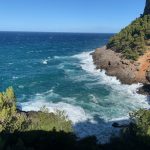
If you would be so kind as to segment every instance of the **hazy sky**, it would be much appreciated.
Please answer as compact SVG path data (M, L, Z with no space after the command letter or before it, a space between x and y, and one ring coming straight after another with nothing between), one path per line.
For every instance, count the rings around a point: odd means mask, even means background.
M101 33L112 32L117 32L123 27L127 25L134 19L140 15L143 11L145 3L145 0L0 0L0 31L33 31L66 32L97 32Z

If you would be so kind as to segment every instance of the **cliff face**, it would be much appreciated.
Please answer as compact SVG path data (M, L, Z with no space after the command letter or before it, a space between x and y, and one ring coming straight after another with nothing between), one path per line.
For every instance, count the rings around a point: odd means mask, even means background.
M123 58L121 53L117 53L110 49L105 48L107 47L101 47L103 48L99 48L92 54L94 63L95 64L97 69L102 69L106 70L106 74L112 76L116 76L121 82L125 84L140 83L144 83L144 84L148 83L148 78L146 74L148 73L147 71L149 66L150 54L150 52L145 53L145 54L138 59L138 61L134 61L134 62L127 59Z
M144 15L146 15L150 14L150 0L146 0L146 5L144 11Z

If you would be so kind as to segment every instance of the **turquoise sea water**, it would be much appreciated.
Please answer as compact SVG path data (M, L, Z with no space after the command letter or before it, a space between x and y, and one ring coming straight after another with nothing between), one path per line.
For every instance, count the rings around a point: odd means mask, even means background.
M113 129L111 125L113 121L120 121L118 122L126 121L128 117L128 113L136 109L148 107L148 105L144 96L136 94L136 90L141 84L129 85L123 85L114 77L105 76L105 71L96 70L90 54L95 48L100 47L106 44L108 40L113 34L98 34L52 33L34 33L12 32L0 32L0 86L0 91L4 90L7 86L13 86L16 92L16 95L18 99L18 104L21 105L23 110L39 110L44 105L49 108L49 111L64 110L73 123L75 132L80 138L89 135L96 135L99 140L107 141L111 134L116 133L117 129Z

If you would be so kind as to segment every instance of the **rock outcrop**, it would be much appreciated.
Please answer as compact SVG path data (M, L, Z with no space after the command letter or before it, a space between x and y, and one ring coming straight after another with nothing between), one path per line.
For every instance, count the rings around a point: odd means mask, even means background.
M102 69L106 70L106 74L112 76L116 76L122 83L127 84L139 83L143 83L145 84L149 82L148 80L150 80L150 73L146 71L149 67L148 64L150 63L145 59L149 59L149 53L146 53L144 56L140 57L138 61L133 61L123 58L121 53L117 53L111 50L112 49L108 49L105 47L101 47L103 48L99 48L92 54L94 63L96 65L97 69Z
M146 5L144 11L144 15L146 15L150 14L150 0L146 0Z

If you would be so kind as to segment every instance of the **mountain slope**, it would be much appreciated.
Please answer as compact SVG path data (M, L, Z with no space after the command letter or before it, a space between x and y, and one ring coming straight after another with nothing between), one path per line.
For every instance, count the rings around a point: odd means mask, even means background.
M136 60L148 50L150 49L150 0L147 0L146 3L145 9L143 15L135 20L129 25L123 29L117 34L113 37L111 38L107 45L107 49L111 49L116 52L122 53L125 58L133 60Z

